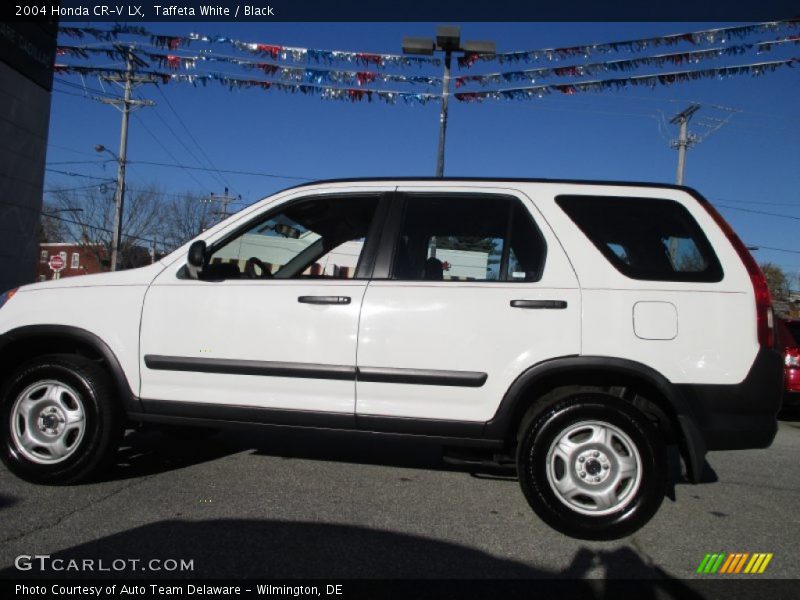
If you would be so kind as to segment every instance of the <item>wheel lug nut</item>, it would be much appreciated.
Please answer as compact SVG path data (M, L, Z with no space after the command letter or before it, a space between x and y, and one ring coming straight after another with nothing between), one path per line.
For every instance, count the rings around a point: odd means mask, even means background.
M597 457L599 456L599 452L597 451L593 451L592 454L592 456L596 458Z
M579 475L581 478L585 478L586 477L586 473L584 471L580 471L579 474Z
M595 482L599 482L600 481L600 477L598 476L599 477L595 477L594 480Z
M609 469L609 465L607 464L603 464L602 467L604 470L608 470Z
M581 456L582 457L579 457L578 461L581 463L585 462L585 457Z

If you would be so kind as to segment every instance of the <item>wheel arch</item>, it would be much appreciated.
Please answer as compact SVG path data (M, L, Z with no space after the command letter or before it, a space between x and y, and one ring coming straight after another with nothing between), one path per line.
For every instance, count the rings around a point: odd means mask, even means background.
M666 416L671 433L678 445L685 462L689 479L693 482L698 482L703 468L706 447L697 425L691 407L677 388L659 372L646 365L628 359L597 356L567 356L553 359L534 365L522 373L507 390L493 418L485 424L484 436L513 442L521 422L528 410L548 393L561 387L588 386L603 388L625 387L634 390Z
M41 324L18 327L0 335L0 361L4 380L8 373L28 360L44 354L63 353L79 354L100 361L111 377L123 408L127 413L141 411L139 400L131 389L126 376L117 357L107 344L97 335L87 330L74 326L50 324Z

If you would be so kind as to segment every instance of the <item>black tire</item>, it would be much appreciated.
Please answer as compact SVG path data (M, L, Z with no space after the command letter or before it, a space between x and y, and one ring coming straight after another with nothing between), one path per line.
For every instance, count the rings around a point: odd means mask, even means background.
M555 400L529 419L524 420L517 455L518 477L525 497L538 516L551 527L571 537L592 540L610 540L630 535L646 524L658 510L666 493L669 474L666 447L662 435L642 412L617 397L599 393L575 393ZM602 424L611 425L604 430L618 430L629 439L612 436L614 450L608 452L610 459L599 448L601 458L608 466L585 456L594 449L586 437L594 428L602 430ZM638 476L620 480L619 487L612 484L616 479L614 456L625 455L630 442L634 447L639 459ZM553 458L548 467L548 453L556 440L562 440L570 430L576 431L574 440L578 440L578 447L569 454L570 460L566 461L559 457ZM593 505L592 495L604 487L614 489L619 505L606 508L599 504ZM577 490L574 498L565 498L557 489L559 481L566 482L565 477L572 477L570 482L562 483L565 488L571 482ZM594 471L600 466L599 476L610 478L599 483L587 482L590 462ZM589 422L585 435L578 425ZM575 467L570 475L565 472L571 465ZM631 458L635 463L635 453L630 453ZM593 510L604 514L591 514Z
M109 377L100 365L86 357L68 354L58 355L53 354L36 358L15 370L0 388L0 456L8 469L21 478L36 483L55 485L73 484L85 481L101 472L114 457L119 446L123 432L123 416ZM12 432L12 421L11 417L14 406L21 394L41 382L53 382L66 386L76 394L82 410L84 423L80 440L75 442L68 455L56 462L43 464L27 456Z

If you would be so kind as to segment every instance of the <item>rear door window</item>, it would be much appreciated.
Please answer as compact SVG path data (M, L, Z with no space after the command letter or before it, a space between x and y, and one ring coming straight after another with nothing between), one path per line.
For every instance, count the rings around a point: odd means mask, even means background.
M401 280L526 282L537 281L541 278L546 252L545 241L527 209L515 197L480 195L432 195L414 194L408 196L402 227L395 256L392 278Z
M672 200L646 198L565 195L556 197L557 203L605 257L623 274L634 279L664 281L717 282L723 278L722 267L708 240L695 220L684 206Z

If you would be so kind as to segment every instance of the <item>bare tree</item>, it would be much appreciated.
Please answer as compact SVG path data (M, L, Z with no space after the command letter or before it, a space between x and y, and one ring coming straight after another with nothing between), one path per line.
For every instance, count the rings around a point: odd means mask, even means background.
M40 221L39 236L39 243L53 243L70 241L73 239L69 229L65 220L50 211L56 210L56 207L50 204L45 203Z
M767 262L761 264L761 269L765 276L773 301L780 302L786 302L789 298L790 289L789 282L787 275L781 267L772 263Z
M170 202L166 203L163 214L162 223L162 238L165 251L171 251L218 222L220 218L217 203L210 200L206 197L194 193L188 192L181 196L174 196Z
M113 234L114 206L114 191L97 188L91 188L80 192L70 191L60 191L53 195L54 202L59 208L68 210L81 209L70 220L69 229L74 239L97 257L101 264L109 264ZM163 226L163 203L164 195L154 185L141 188L127 189L122 230L123 234L120 244L120 268L130 268L147 263L147 249L155 244Z

